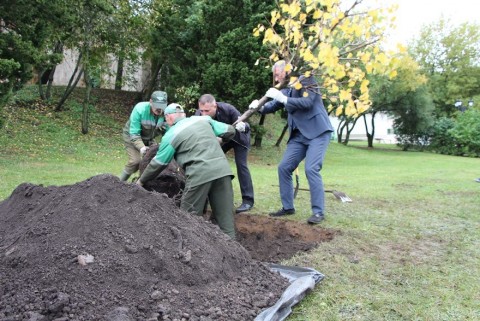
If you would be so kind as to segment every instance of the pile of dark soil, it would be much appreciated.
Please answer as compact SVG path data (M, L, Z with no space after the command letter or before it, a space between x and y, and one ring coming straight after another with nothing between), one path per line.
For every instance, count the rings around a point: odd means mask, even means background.
M73 185L45 187L26 183L19 185L8 199L0 203L0 320L64 321L71 320L252 320L261 310L274 304L289 283L285 279L272 272L262 263L251 258L250 254L237 242L230 239L216 226L179 209L171 199L162 194L147 191L133 184L124 183L110 175L99 175Z

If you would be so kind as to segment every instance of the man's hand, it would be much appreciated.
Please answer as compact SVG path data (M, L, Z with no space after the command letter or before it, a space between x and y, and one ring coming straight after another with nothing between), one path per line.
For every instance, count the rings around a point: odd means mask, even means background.
M258 100L254 100L250 103L249 108L250 109L256 109L258 107L259 103L259 101Z
M219 142L220 145L224 144L223 143L223 139L220 137L216 137L218 142Z
M287 103L288 97L283 94L282 92L275 88L271 88L266 92L265 96L276 100L281 103L285 105Z
M158 124L157 127L161 134L164 134L167 130L167 126L168 126L166 122L162 122Z
M245 132L246 126L246 124L245 123L241 121L242 122L240 122L235 125L235 129L239 132L243 132L241 133Z
M149 147L145 146L144 146L140 149L140 153L143 158L149 149Z
M259 102L259 100L254 100L250 103L249 108L250 109L254 109L258 108ZM257 110L260 113L262 113L263 109L264 106L263 106Z

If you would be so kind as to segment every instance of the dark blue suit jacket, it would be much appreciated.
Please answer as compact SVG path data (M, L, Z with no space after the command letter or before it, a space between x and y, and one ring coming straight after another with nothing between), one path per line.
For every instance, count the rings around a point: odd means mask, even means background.
M291 88L286 88L282 89L282 93L289 97L285 106L281 103L275 100L270 101L265 104L261 113L263 114L272 113L282 108L286 109L288 113L287 121L289 126L290 136L291 136L293 129L298 129L302 135L309 139L313 139L326 132L332 132L334 131L323 103L319 87L314 77L301 78L302 89L298 90Z

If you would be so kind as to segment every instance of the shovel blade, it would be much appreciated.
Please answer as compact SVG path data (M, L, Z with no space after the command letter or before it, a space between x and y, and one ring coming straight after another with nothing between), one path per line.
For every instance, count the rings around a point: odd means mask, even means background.
M335 197L344 203L347 202L352 202L352 201L345 193L334 190L332 192Z

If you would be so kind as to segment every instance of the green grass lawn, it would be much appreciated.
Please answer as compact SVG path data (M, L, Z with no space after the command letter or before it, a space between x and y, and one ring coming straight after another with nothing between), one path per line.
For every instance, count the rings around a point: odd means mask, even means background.
M377 144L373 150L365 148L366 143L359 142L346 146L331 142L322 172L325 188L343 191L352 199L353 203L341 203L330 194L326 194L326 219L321 226L340 230L339 234L330 242L321 244L312 252L298 255L283 264L313 267L327 277L296 307L288 320L480 320L480 184L473 181L480 176L480 159L448 156L416 152L403 152L391 145ZM126 160L121 141L122 122L113 120L100 111L92 110L91 131L88 135L81 135L78 110L73 104L63 113L53 113L49 108L39 109L14 106L5 107L6 125L0 132L0 200L7 198L18 185L24 182L47 185L60 185L71 184L101 173L119 174ZM255 187L256 201L252 214L263 215L280 208L276 167L281 157L285 142L278 148L273 146L283 125L282 120L272 116L266 120L270 134L265 138L262 149L252 149L250 166ZM300 191L296 200L297 214L287 218L304 223L310 214L309 193ZM300 187L309 188L301 165L300 170ZM241 202L237 180L234 180L235 201L237 205ZM229 154L233 170L235 164Z

